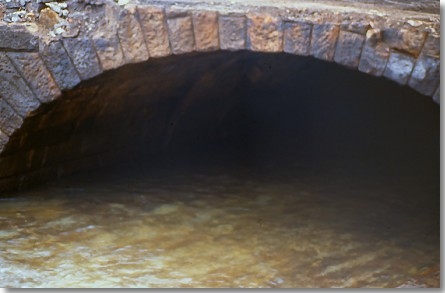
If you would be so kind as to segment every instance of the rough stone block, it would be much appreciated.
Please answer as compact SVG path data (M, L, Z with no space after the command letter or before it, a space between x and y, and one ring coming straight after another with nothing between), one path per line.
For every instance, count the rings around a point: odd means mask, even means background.
M367 31L365 44L362 50L360 61L358 69L362 72L376 76L382 76L386 67L387 61L389 57L389 48L385 44L381 42L382 36L380 29L371 29Z
M191 52L194 50L195 45L193 29L192 20L191 16L187 14L183 15L176 15L172 18L167 19L169 38L173 54L179 54Z
M433 57L440 58L440 36L428 35L428 36L426 39L422 52L424 55Z
M384 46L379 46L375 47L365 44L364 48L363 46L360 62L358 67L359 71L376 76L382 76L385 70L387 62L389 55L389 49Z
M432 98L433 100L434 101L439 104L440 104L440 85L439 85L436 90Z
M356 21L346 20L348 21L343 21L340 26L341 31L347 31L359 34L360 35L365 35L370 26L368 22L364 21Z
M0 24L0 49L18 50L29 51L38 51L38 38L33 34L31 29L34 26L27 27L20 25L14 25Z
M242 50L246 48L246 20L244 16L234 15L226 16L220 16L219 19L220 46L222 50Z
M416 60L414 57L402 53L396 52L391 52L384 74L384 76L402 85L406 84L409 78Z
M117 33L117 28L118 24L117 17L118 12L116 7L111 5L106 5L105 16L101 20L96 29L92 34L92 40L101 64L103 70L108 70L112 69L117 68L125 64L125 61Z
M415 65L408 83L408 85L416 90L421 93L429 96L433 95L435 90L437 86L440 82L440 59L431 57L430 56L420 55Z
M148 7L140 6L136 9L138 10L139 18L145 40L150 56L155 57L161 57L170 55L171 53L168 36L168 31L165 24L165 15L163 9L158 7Z
M0 152L4 149L9 140L9 136L7 135L0 129Z
M416 57L419 55L425 41L427 34L426 32L422 32L416 29L410 28L391 28L383 31L383 40L390 48L395 49L406 52Z
M149 56L140 25L136 18L136 6L126 6L126 9L122 10L119 15L119 24L118 33L123 52L125 59L128 63L135 63L144 61L148 60Z
M35 97L33 93L16 69L10 60L5 53L0 53L0 96L4 98L8 103L20 116L25 117L31 112L39 107L40 103Z
M283 48L284 52L304 56L310 55L310 44L312 29L312 25L305 23L286 23L284 26L284 44Z
M0 98L0 131L9 136L11 136L14 132L17 129L22 125L23 121L23 120L11 107L4 99Z
M40 47L40 55L45 62L48 68L55 80L61 90L65 90L70 89L77 85L80 81L80 78L76 71L74 66L71 61L61 42L59 41L55 41L48 44L42 44Z
M63 40L63 44L80 76L82 80L86 80L98 75L98 74L102 73L102 70L94 48L91 42L88 38L67 38Z
M196 49L199 51L210 51L219 49L218 19L217 13L212 11L197 11L192 13L195 42Z
M247 24L248 30L247 34L248 38L248 44L250 48L254 51L271 52L282 52L283 48L283 35L282 24L281 20L277 17L267 14L248 14L248 26Z
M335 49L340 29L339 30L339 26L331 24L314 24L312 32L311 45L311 52L312 56L324 60L328 61L332 61L335 53Z
M335 51L334 60L335 62L351 68L357 68L359 64L362 49L365 38L364 36L358 34L345 31L340 31L339 37L337 43L337 47Z
M28 82L30 86L34 92L38 100L42 102L47 102L51 101L60 95L61 93L55 82L46 67L43 61L40 57L38 53L11 52L7 54L8 56L15 65L22 75Z

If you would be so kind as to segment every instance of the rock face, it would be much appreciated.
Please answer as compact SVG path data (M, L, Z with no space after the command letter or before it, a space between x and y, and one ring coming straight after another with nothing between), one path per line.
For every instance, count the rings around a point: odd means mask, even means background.
M397 83L408 86L439 103L440 61L440 16L437 1L405 2L399 5L389 4L384 1L359 1L355 3L339 1L331 3L304 1L260 1L256 0L207 2L161 0L155 3L147 0L136 1L88 0L70 0L57 2L37 0L12 0L0 3L0 61L0 158L11 137L27 119L44 104L55 100L65 91L104 72L130 64L168 56L222 50L234 51L245 50L274 53L282 52L302 56L309 56L348 67L375 76L383 76Z

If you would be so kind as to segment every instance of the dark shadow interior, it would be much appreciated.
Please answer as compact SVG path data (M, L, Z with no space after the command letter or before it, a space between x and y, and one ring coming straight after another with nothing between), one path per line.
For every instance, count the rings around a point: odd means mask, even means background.
M182 161L196 162L200 157L207 161L223 157L225 162L231 161L269 172L271 176L280 174L280 167L293 167L295 172L330 172L366 177L372 174L381 180L397 180L402 174L407 182L415 178L439 193L439 108L431 99L383 78L377 78L327 62L314 59L283 54L268 54L245 52L218 52L171 57L128 66L108 72L78 86L55 102L43 106L31 117L26 119L22 128L14 134L2 155L2 178L13 178L25 174L17 184L23 187L79 171L105 167L118 163L120 168L126 165L152 166L156 162L163 164ZM304 161L305 169L298 168Z
M12 137L0 159L1 216L8 219L1 228L16 252L2 257L10 262L10 283L22 285L46 284L47 271L51 280L69 281L68 285L202 287L439 287L440 280L440 109L431 99L383 78L376 78L329 62L283 54L266 54L247 52L217 52L170 57L127 66L106 73L82 84L35 112ZM33 268L33 278L24 278ZM9 193L20 188L22 193Z

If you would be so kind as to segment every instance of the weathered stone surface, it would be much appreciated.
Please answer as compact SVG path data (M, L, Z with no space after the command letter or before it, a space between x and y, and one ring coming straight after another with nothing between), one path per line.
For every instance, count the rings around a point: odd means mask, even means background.
M16 70L16 69L5 53L0 53L0 96L4 98L9 104L20 116L24 117L28 116L26 115L39 107L40 103L35 97L31 90L23 79L20 75Z
M335 53L335 49L340 29L339 26L331 24L314 24L313 26L311 42L311 55L317 58L328 61L332 61Z
M425 41L427 34L426 32L422 32L416 29L410 28L401 28L403 29L395 28L392 28L383 30L383 41L391 48L407 52L412 55L416 57L419 55Z
M196 11L192 13L194 33L195 40L195 44L197 51L208 51L215 50L219 49L218 19L217 13L213 11Z
M38 51L38 39L26 26L12 25L0 24L0 49L22 50L29 51Z
M71 38L67 38L62 40L64 46L74 64L74 65L82 80L86 80L98 75L98 74L102 73L102 70L94 48L91 42L88 38L79 38L75 39Z
M435 90L437 86L440 82L440 59L431 57L430 56L420 55L418 58L409 80L408 85L424 95L433 95Z
M337 42L337 46L335 51L334 60L335 62L351 68L357 68L359 64L362 49L365 38L364 36L358 34L345 31L340 31L339 38Z
M283 49L283 35L282 24L281 20L277 17L267 14L248 14L247 19L248 19L247 24L248 30L247 34L248 38L248 46L251 50L255 51L270 52L281 52Z
M284 28L284 41L283 50L284 52L304 56L308 56L310 53L310 44L312 29L312 25L305 23L294 23L288 22L290 23L285 23Z
M362 72L376 76L381 76L386 68L387 61L389 57L389 48L385 44L381 42L382 35L380 29L372 29L367 31L365 44L362 50L360 61L358 69Z
M77 73L74 66L71 61L61 42L59 41L55 41L48 44L42 44L40 47L40 54L59 87L62 90L70 89L77 85L80 81L80 78Z
M121 47L117 33L117 14L118 12L116 8L109 5L107 5L105 15L102 19L98 25L96 29L92 34L92 40L101 64L102 70L108 70L116 68L121 66L125 64L124 56Z
M4 99L0 98L0 128L3 133L9 136L13 134L13 132L21 126L23 122L22 118L15 112L12 108Z
M8 142L9 141L9 137L3 132L2 132L0 128L0 151L2 151Z
M53 29L55 24L59 23L60 19L59 15L56 12L49 8L45 8L40 11L39 18L39 22L45 29L49 30Z
M220 47L224 50L241 50L246 48L246 20L244 16L234 15L226 16L228 15L222 16L222 14L219 18Z
M340 26L341 31L347 31L359 34L360 35L365 35L370 26L368 22L362 21L357 21L359 22L349 20L347 21L343 21Z
M422 52L424 55L433 57L440 58L440 38L439 36L429 35L428 36L426 39Z
M126 6L126 9L122 10L119 15L119 24L118 33L123 52L125 59L128 63L135 63L145 61L149 58L149 56L140 25L136 18L136 6Z
M148 7L140 6L136 9L138 10L140 22L144 36L147 47L149 51L149 55L153 57L161 57L170 55L171 53L168 36L168 31L165 24L165 15L163 9L158 7Z
M384 76L402 85L406 84L409 78L416 60L414 57L402 53L396 52L391 52L384 74Z
M433 100L434 101L439 104L440 104L440 85L439 85L436 90L432 98Z
M48 102L58 97L61 93L55 82L46 67L43 61L40 57L38 53L29 53L15 52L6 53L8 56L15 65L22 75L28 82L31 88L34 92L38 100L42 102Z
M193 29L192 20L191 16L187 14L183 14L178 16L174 14L173 18L168 18L167 20L169 36L171 47L173 54L179 54L191 52L194 50L195 45Z

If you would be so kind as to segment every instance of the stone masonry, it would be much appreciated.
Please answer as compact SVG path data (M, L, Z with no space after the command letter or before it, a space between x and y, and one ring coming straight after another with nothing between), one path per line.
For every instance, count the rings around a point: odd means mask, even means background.
M175 1L121 0L117 2L110 0L71 0L55 2L27 0L22 8L19 1L12 0L6 5L0 1L0 39L0 155L13 134L39 107L58 98L81 82L127 64L143 62L152 59L195 52L248 50L260 52L279 52L312 57L336 63L375 76L382 76L402 85L406 85L439 103L440 95L440 20L439 9L433 5L412 9L407 6L382 5L386 1L362 1L358 3L307 1L211 1L181 0ZM8 12L17 13L19 21L14 21Z

